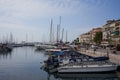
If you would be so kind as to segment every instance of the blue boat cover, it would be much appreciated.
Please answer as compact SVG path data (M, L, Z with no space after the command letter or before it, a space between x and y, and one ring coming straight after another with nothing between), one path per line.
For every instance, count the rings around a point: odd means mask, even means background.
M101 61L108 60L110 58L108 57L93 57L94 61Z
M56 55L63 55L65 53L61 51L58 51L53 53Z

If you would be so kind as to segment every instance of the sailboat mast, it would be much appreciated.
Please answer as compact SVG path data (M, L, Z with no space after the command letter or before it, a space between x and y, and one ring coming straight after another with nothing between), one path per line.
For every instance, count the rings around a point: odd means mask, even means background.
M52 26L53 22L51 18L51 22L50 31L50 43L52 43Z
M66 44L67 42L67 30L66 32Z
M26 42L28 42L28 35L26 33Z
M63 41L64 33L64 27L62 30L62 34L61 41Z
M54 43L55 38L54 33L54 25L51 26L53 26L52 29L52 42Z
M13 43L13 36L11 32L10 35L9 43Z
M58 33L59 28L59 25L57 25L57 31L56 42L60 41L59 40L58 35L59 37L59 31Z
M59 32L58 30L59 39L58 39L60 42L60 37L61 25L61 17L60 15L59 26Z

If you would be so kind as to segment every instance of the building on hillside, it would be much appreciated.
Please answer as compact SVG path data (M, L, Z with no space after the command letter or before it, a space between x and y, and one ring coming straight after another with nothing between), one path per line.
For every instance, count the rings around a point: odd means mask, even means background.
M103 31L101 30L103 29L99 27L97 28L93 28L90 32L90 34L91 44L95 44L93 40L97 32Z
M109 20L109 22L108 20L106 24L102 26L103 38L102 44L101 45L107 46L108 45L112 45L117 46L115 45L120 44L120 20Z
M117 20L113 23L115 24L113 28L112 36L112 40L113 40L115 46L118 46L116 45L120 44L120 20Z
M89 32L87 33L81 34L79 37L79 42L82 43L86 44L90 44L90 40L91 42L90 37L90 33Z
M95 36L96 33L101 31L102 33L102 40L101 45L104 46L109 46L107 45L115 46L120 45L120 19L118 20L108 20L105 25L101 26L103 27L94 28L88 32L80 35L79 38L79 42L82 43L91 44L95 44L93 40Z
M79 42L82 43L91 44L95 44L93 40L95 36L96 33L101 31L103 29L99 27L100 28L94 28L90 31L86 33L80 35L79 38Z

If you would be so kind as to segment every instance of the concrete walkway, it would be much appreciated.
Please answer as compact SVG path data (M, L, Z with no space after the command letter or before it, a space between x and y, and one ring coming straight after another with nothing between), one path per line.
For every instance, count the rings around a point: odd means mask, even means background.
M105 49L101 49L94 51L93 50L93 49L86 50L84 47L83 49L79 49L79 52L83 54L84 54L95 57L105 56L109 55L110 61L119 65L120 65L120 51L118 51L115 53L112 52L114 51L109 50L107 55L107 51Z

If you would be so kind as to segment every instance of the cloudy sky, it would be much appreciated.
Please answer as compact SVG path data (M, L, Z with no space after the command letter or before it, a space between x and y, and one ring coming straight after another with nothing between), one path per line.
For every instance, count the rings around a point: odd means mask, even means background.
M68 33L68 40L71 41L75 39L77 37L82 33L86 32L92 29L92 28L99 27L105 24L107 20L114 19L120 19L120 0L0 0L0 41L9 37L10 33L12 33L15 40L20 41L25 41L26 39L30 41L49 41L50 25L50 20L53 19L54 32L55 30L56 32L56 27L59 22L59 18L61 15L61 28L64 28L65 32L67 29Z

